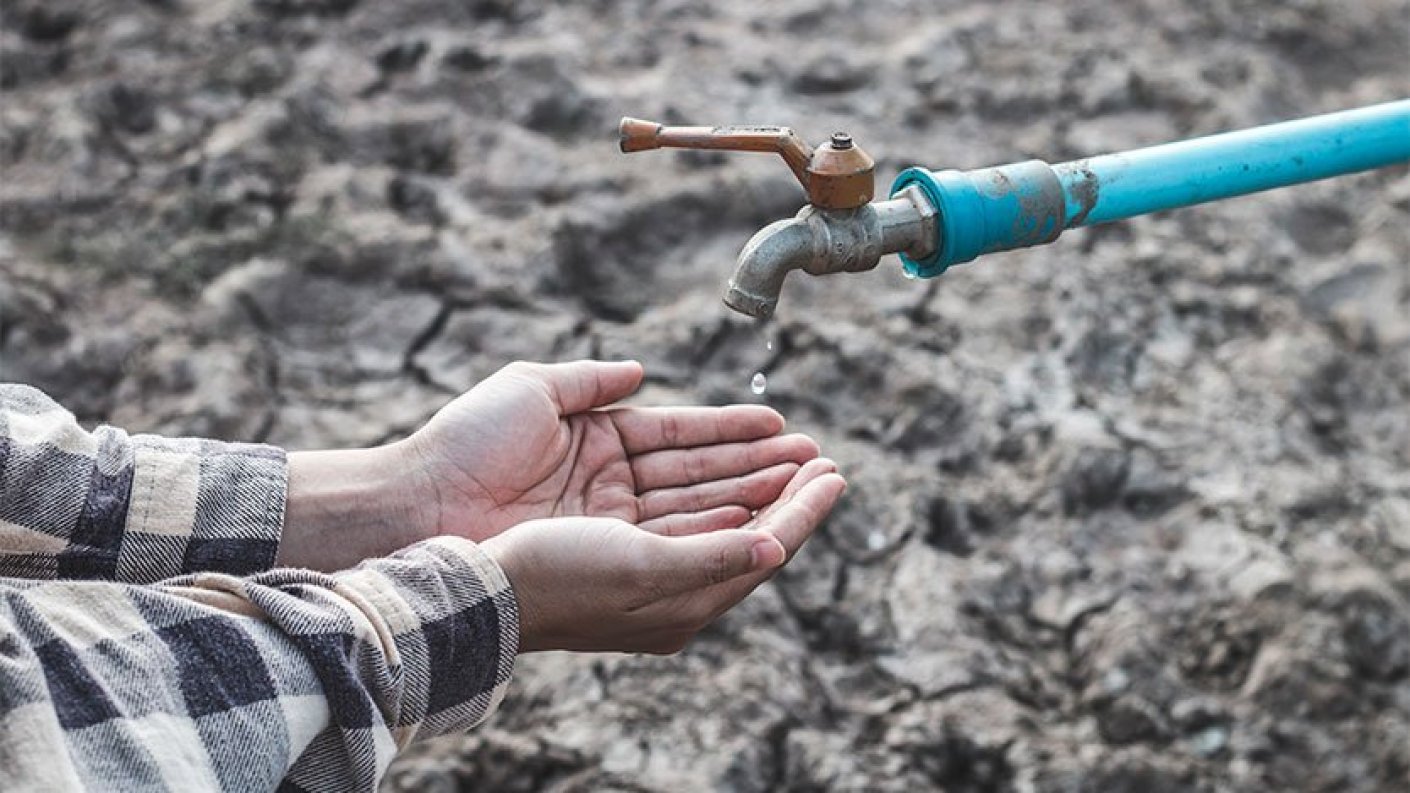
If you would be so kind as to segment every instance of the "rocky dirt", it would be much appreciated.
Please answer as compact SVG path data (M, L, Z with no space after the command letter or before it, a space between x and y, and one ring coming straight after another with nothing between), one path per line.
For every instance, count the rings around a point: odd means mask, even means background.
M624 2L268 0L4 1L0 37L0 371L45 388L87 420L307 448L372 443L404 435L450 396L513 358L638 357L649 365L648 403L768 401L821 441L854 481L846 504L794 565L674 659L551 655L523 658L506 707L480 732L416 748L388 777L391 790L1406 790L1410 776L1410 175L1401 167L1071 234L1048 248L988 257L929 282L907 282L892 259L870 274L790 281L767 353L759 331L718 303L735 252L754 229L797 210L802 194L776 159L756 155L616 154L613 125L623 113L678 122L791 123L812 140L846 128L878 158L884 183L904 164L971 168L1035 156L1051 161L1410 96L1410 1L1167 0L1028 2ZM763 398L747 388L759 368L770 376Z

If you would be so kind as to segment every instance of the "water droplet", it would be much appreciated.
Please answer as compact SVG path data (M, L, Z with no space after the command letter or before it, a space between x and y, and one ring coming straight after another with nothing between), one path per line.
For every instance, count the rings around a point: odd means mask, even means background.
M1125 670L1118 666L1112 668L1107 671L1103 678L1102 684L1106 691L1112 693L1119 693L1125 691L1130 684L1130 676Z
M750 385L751 391L758 396L764 394L767 388L767 377L761 372L756 372L753 376Z
M919 276L915 273L908 269L903 269L903 273L904 277L908 280L917 280Z
M766 351L773 351L773 344L772 340L766 340Z
M1220 753L1227 745L1229 738L1229 729L1222 725L1213 725L1196 734L1191 741L1195 752L1202 757L1212 757Z
M887 542L886 534L878 530L874 530L868 534L867 542L867 546L870 551L878 551L885 547Z

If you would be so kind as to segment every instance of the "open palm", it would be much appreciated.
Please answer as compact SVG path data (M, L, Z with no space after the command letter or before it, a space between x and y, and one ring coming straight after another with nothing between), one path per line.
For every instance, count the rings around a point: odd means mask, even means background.
M802 435L780 436L784 419L764 406L642 408L610 406L636 391L644 375L639 363L581 361L563 364L512 363L449 404L409 440L437 532L485 540L525 520L574 515L620 519L661 534L682 535L735 527L748 521L752 513L777 499L801 464L819 455L816 443Z

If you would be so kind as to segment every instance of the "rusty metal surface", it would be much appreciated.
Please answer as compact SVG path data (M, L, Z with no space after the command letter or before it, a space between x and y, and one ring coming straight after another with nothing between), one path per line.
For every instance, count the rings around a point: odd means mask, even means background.
M853 209L870 202L874 194L874 178L875 164L872 158L843 133L836 133L830 141L819 146L814 150L807 169L807 178L804 185L812 205L825 209Z
M621 152L630 153L661 148L705 149L779 153L806 189L809 178L807 172L813 155L810 148L791 128L779 126L755 125L715 126L667 126L659 123L627 117L622 119L619 125L619 144Z
M661 148L708 149L777 153L781 155L807 194L810 204L825 209L852 209L867 204L874 197L875 161L845 133L835 133L830 140L812 149L789 127L763 125L707 126L669 126L654 122L624 117L619 124L619 147L625 154Z

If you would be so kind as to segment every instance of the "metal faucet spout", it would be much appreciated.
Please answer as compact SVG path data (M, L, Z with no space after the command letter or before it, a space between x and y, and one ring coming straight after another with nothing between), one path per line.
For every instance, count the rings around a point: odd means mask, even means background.
M762 229L751 238L740 253L736 269L729 282L724 301L726 305L738 312L760 319L767 319L775 312L783 282L790 271L804 268L814 256L814 233L806 219L797 217L775 222Z

